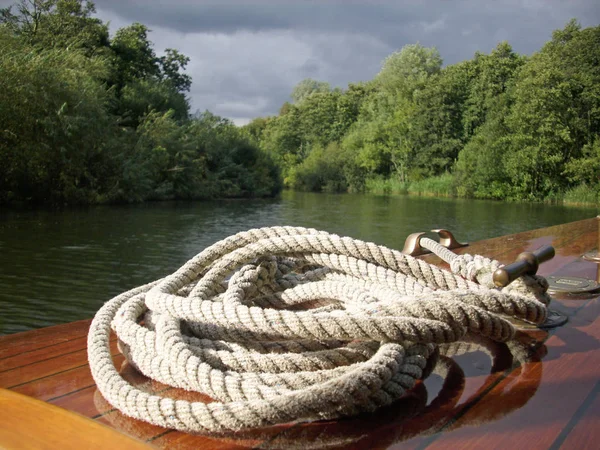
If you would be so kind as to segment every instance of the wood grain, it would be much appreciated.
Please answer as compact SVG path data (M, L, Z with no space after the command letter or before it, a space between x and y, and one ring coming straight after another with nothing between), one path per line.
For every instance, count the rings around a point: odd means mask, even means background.
M54 358L66 354L76 352L74 351L86 350L87 346L87 340L85 337L81 337L45 347L40 349L27 351L0 359L0 373L4 372L8 370Z
M87 348L78 350L67 352L60 355L34 362L24 364L18 367L0 372L0 388L14 388L30 382L72 369L87 366ZM116 340L111 341L111 351L113 355L120 353L116 347Z
M50 347L54 345L68 341L72 339L79 339L83 336L86 336L92 319L85 320L24 332L11 335L0 336L0 357L1 359L30 351L36 351Z
M96 387L86 360L82 365L73 369L66 370L13 387L12 390L27 395L46 401L68 395L90 386ZM123 355L117 355L112 358L115 364L121 364L124 360Z

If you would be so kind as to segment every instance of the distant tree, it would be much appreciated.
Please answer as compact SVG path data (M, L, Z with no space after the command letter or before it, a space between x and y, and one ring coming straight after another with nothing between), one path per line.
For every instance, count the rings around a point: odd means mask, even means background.
M111 178L105 176L104 168L109 165L115 137L117 132L113 118L105 111L109 96L102 81L107 75L107 67L103 59L86 57L81 50L66 51L56 48L34 50L30 45L0 27L0 147L0 203L19 201L60 205L67 203L94 203Z
M582 29L574 19L561 30L555 31L551 40L522 67L516 80L513 94L514 104L507 120L511 131L510 136L511 151L507 153L504 163L515 190L515 196L519 198L540 199L549 194L560 192L568 187L568 180L563 174L568 164L574 160L589 157L582 153L583 148L592 148L600 132L600 39L600 26Z
M363 101L360 114L356 122L342 141L343 148L356 155L356 163L368 176L378 175L389 176L394 169L393 154L396 149L395 131L400 131L402 125L396 120L399 116L395 112L404 111L407 106L404 98L399 94L386 91L376 91L370 95Z
M526 58L515 53L510 45L506 42L501 42L487 55L477 52L474 59L470 61L469 67L470 77L468 87L469 95L464 106L463 120L466 138L472 136L476 131L486 120L486 115L490 107L495 101L496 97L506 92L513 81L518 69L526 63Z
M414 106L406 120L404 139L410 147L407 164L412 171L414 176L420 177L435 176L450 170L467 140L464 135L463 118L472 78L473 61L467 61L446 67L439 73L429 78L427 82L414 98Z
M326 82L318 81L308 78L298 83L293 89L291 96L292 100L296 104L300 103L311 95L315 93L319 93L330 92L331 90L330 84Z
M332 139L332 127L337 114L337 104L340 97L339 93L327 91L329 92L314 92L308 96L297 106L301 124L300 126L303 133L303 140L312 144L319 144L325 147Z
M260 145L265 152L273 157L276 162L281 168L284 181L287 185L287 179L291 168L299 163L308 155L310 146L305 139L301 120L302 118L299 110L295 105L291 105L287 113L274 118L268 122L262 133Z
M165 83L153 78L141 78L130 82L121 89L116 105L115 111L120 117L119 123L123 126L128 126L137 127L144 116L151 111L156 111L164 113L173 110L173 119L181 121L187 119L189 111L189 104L185 96L177 92L169 83Z
M178 50L169 48L165 50L165 55L159 58L159 62L161 70L161 79L166 81L174 87L179 93L189 92L191 85L191 77L183 72L190 60L190 58L180 53Z
M461 196L482 198L503 199L512 196L513 188L511 180L507 173L505 161L510 150L510 129L506 120L510 112L510 99L507 93L498 96L493 102L488 104L489 110L485 123L478 128L474 136L469 140L461 151L454 169L457 192Z
M246 125L242 127L242 131L255 143L260 143L263 138L263 134L271 118L258 117L252 120Z
M565 166L565 175L573 182L577 184L582 184L590 187L598 193L600 190L600 136L595 136L593 141L583 146L580 158L574 158L567 162Z
M442 58L436 48L426 48L419 44L410 44L405 46L399 51L393 53L386 58L383 63L380 71L376 77L377 82L385 89L396 90L400 90L406 95L411 95L414 90L423 86L428 78L440 71L442 64Z
M358 119L362 104L365 100L373 91L373 85L365 83L350 83L347 90L341 92L337 99L337 107L335 117L331 125L330 136L332 142L337 142L341 141L351 127Z
M32 45L38 45L45 48L54 47L83 49L88 56L100 52L106 52L109 42L108 26L100 20L91 16L95 11L94 2L81 0L21 0L14 5L0 9L0 23Z
M111 47L114 52L117 77L117 84L120 89L129 82L137 79L150 78L154 78L158 79L160 75L160 70L159 61L152 47L152 44L148 37L149 30L147 26L139 23L135 23L131 25L117 30L111 42Z
M114 106L115 113L120 116L122 125L136 127L140 124L143 117L152 110L165 113L172 109L175 113L173 118L179 120L186 119L189 113L189 105L185 95L191 84L191 79L187 74L181 73L190 59L175 50L167 49L163 57L157 58L148 35L150 31L145 25L138 23L117 30L111 43L111 47L114 53L114 67L112 82L116 87L117 101Z
M282 116L286 114L292 109L293 105L289 102L288 103L287 101L283 103L279 111L279 115Z
M245 197L273 195L279 191L281 187L278 169L270 155L260 150L258 146L246 137L243 131L228 120L206 112L194 118L190 123L186 134L197 158L203 161L207 169L206 176L202 182L204 186L203 192L215 197Z

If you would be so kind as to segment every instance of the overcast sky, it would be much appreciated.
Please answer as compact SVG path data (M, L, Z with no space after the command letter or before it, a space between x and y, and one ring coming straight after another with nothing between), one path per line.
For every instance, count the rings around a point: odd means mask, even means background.
M539 49L551 36L552 30L563 27L570 18L577 18L584 27L600 24L600 0L363 0L96 0L97 16L110 23L111 32L137 21L148 25L152 31L150 37L158 54L168 47L176 48L192 59L187 69L193 80L190 96L193 111L206 109L242 124L255 117L276 114L282 103L288 100L292 87L301 80L308 77L329 82L333 86L345 87L350 82L370 79L379 71L383 58L406 44L418 42L438 48L446 65L471 58L476 50L488 53L500 41L507 40L517 52L529 54ZM0 5L13 2L0 0Z

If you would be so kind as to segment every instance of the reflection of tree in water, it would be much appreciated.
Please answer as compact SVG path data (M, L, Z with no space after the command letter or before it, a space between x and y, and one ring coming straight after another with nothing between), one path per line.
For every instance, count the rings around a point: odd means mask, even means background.
M383 448L419 436L424 436L469 425L479 425L499 419L523 406L533 397L541 381L542 371L538 363L543 349L532 347L530 337L520 332L514 340L504 343L500 343L471 334L458 342L439 346L439 355L431 360L424 376L431 374L444 380L438 395L428 404L427 389L423 383L419 383L404 397L392 405L372 413L338 421L323 421L239 432L197 436L201 439L211 438L224 444L249 445L260 448L296 448L304 450L323 448ZM492 371L476 392L459 404L465 387L465 373L452 357L473 354L477 352L487 355L491 361ZM112 411L103 416L117 429L142 439L148 439L160 433L162 429L125 416L108 405L97 390L93 398L99 411ZM206 397L165 386L147 379L134 370L125 362L120 373L135 383L138 388L154 393L161 392L174 398L201 401L208 401ZM498 394L489 394L490 386L501 381L500 375L509 372L515 380L511 383L511 387ZM486 407L478 409L476 414L462 415L460 421L451 421L457 414L465 412L485 397Z

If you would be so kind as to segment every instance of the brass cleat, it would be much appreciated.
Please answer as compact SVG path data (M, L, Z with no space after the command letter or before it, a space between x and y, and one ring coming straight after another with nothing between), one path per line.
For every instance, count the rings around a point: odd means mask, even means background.
M425 232L418 232L412 234L407 237L402 253L415 257L432 253L421 246L420 241L426 234ZM439 243L443 246L449 249L453 249L468 246L468 244L458 242L451 232L445 229L435 229L431 231L438 234L439 238Z
M443 246L450 250L454 249L468 246L468 243L462 243L457 240L451 232L445 229L434 229L432 231L438 234L440 238L439 243Z
M424 232L418 232L409 235L406 240L402 253L414 257L423 255L431 253L430 251L422 247L420 243L421 238L427 233Z
M504 287L522 275L534 275L536 274L540 264L551 259L555 256L555 249L551 246L546 245L541 247L533 252L524 252L518 255L515 262L504 266L496 270L493 275L494 284L498 287Z

